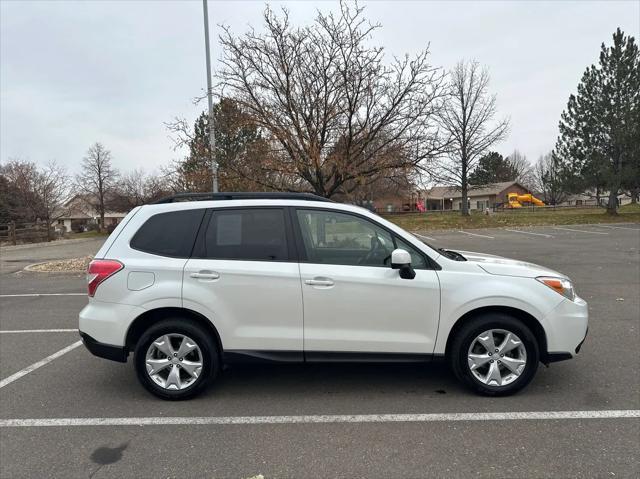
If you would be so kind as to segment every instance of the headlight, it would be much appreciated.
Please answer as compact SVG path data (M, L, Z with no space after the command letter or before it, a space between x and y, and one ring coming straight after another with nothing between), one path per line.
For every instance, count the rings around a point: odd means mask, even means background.
M575 299L575 292L572 284L570 280L562 278L552 277L537 277L536 280L544 284L555 291L568 299L572 301Z

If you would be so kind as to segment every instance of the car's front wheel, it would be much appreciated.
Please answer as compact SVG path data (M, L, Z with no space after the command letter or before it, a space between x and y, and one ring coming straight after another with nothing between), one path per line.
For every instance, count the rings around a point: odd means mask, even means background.
M539 348L535 337L529 328L519 319L500 313L492 313L479 316L470 321L459 330L452 343L450 360L456 376L479 393L494 396L513 394L527 385L533 378L537 370L539 359Z
M201 392L216 375L219 367L218 352L215 343L208 333L197 324L184 319L167 319L153 325L142 335L136 346L134 359L137 375L143 386L155 395L164 399L173 400L187 399Z

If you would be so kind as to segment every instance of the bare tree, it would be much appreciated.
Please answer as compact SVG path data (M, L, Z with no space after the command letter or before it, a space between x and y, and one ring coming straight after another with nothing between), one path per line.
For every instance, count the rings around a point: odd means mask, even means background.
M494 120L496 113L496 97L488 93L489 77L488 71L474 61L463 61L458 63L450 73L449 86L449 98L441 114L441 125L450 137L450 147L446 156L441 162L436 178L440 182L459 188L462 194L461 214L469 215L468 204L469 175L477 165L478 161L493 145L506 137L509 124L508 119Z
M51 242L51 227L54 221L63 216L64 212L63 206L64 200L68 197L70 185L70 179L65 168L59 165L53 160L39 170L35 178L34 186L34 190L40 204L40 212L41 218L47 223L47 240Z
M515 174L514 180L526 187L532 189L535 183L533 165L528 160L526 156L516 149L507 158L507 159Z
M100 231L104 231L105 202L108 194L112 190L119 175L118 171L112 167L111 160L111 152L104 147L101 143L97 142L89 148L82 162L81 169L81 173L76 176L76 186L78 190L84 193L88 201L97 211L100 217Z
M369 45L370 37L380 26L367 23L361 7L343 2L337 15L319 12L313 24L303 27L292 27L286 9L279 17L268 7L264 13L265 33L252 30L241 36L236 36L227 27L219 39L224 50L219 78L222 93L238 102L264 134L272 150L257 179L265 187L283 189L282 185L274 182L270 178L285 179L285 185L296 185L326 197L341 193L348 194L349 190L384 172L404 168L414 168L440 152L443 146L438 134L436 118L444 96L444 73L430 64L428 47L412 58L405 56L386 63L382 48Z
M128 211L136 207L159 199L172 193L168 183L163 176L154 174L148 174L142 169L136 169L128 173L121 175L116 186L106 202L108 208L118 211Z
M533 178L534 182L533 189L537 192L542 194L544 202L549 205L557 205L565 201L567 197L566 189L564 184L563 165L554 152L550 152L540 157L534 168Z
M13 159L1 168L2 175L11 187L14 196L10 202L11 216L25 221L32 221L43 220L47 226L47 239L49 242L52 238L50 229L53 222L63 214L62 205L69 192L69 178L65 169L53 161L40 168L32 162Z

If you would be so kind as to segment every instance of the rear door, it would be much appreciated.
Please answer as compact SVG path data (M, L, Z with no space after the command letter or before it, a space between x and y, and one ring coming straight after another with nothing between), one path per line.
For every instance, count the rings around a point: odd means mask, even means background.
M264 207L224 208L210 211L206 217L192 256L184 267L183 284L183 306L199 312L212 320L219 332L225 353L260 355L272 352L289 353L286 359L302 359L303 341L303 315L299 268L295 259L290 220L283 208Z
M304 347L306 360L329 359L336 353L370 353L433 354L439 318L440 298L439 279L423 255L389 231L367 218L351 213L328 210L298 208L294 216L300 239L301 261L300 266L304 307ZM397 247L410 251L416 275L412 280L403 279L390 266L391 252Z

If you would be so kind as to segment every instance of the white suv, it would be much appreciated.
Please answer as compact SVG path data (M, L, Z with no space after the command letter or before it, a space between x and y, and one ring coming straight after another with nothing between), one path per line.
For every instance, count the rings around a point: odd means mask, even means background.
M565 275L533 264L489 255L433 248L390 222L362 208L328 201L309 194L230 193L179 195L132 210L106 241L87 270L89 304L80 312L79 329L86 346L94 355L124 362L132 351L137 375L145 388L164 399L183 399L201 392L218 374L223 364L239 361L314 362L323 361L390 361L427 362L436 358L447 358L456 376L478 392L490 395L507 395L524 387L533 377L539 364L572 358L578 352L587 332L588 314L586 302L575 295L571 282Z

